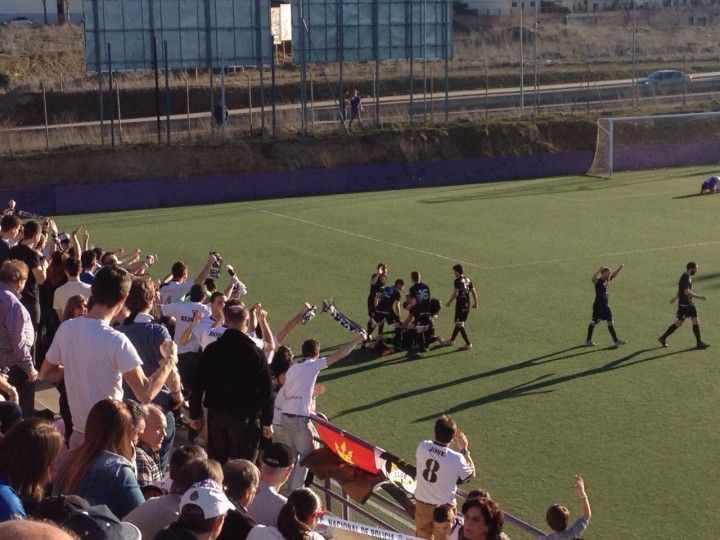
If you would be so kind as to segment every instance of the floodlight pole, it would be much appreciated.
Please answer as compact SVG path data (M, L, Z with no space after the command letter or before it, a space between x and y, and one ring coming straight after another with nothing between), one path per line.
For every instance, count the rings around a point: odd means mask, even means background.
M303 136L307 135L306 114L306 102L307 98L306 93L306 78L307 74L306 57L306 32L304 16L304 0L299 0L300 32L300 38L301 42L300 46L301 58L300 74L301 124L301 132Z
M107 42L107 52L108 74L108 78L110 101L110 115L111 137L111 146L115 148L114 120L113 81L112 63L111 48L111 44Z
M444 12L443 18L444 26L444 38L445 60L444 64L445 90L444 106L445 110L445 122L449 122L449 69L450 47L451 46L450 39L450 32L449 27L452 22L451 12L448 11L452 9L452 5L448 3L448 7Z
M411 126L414 122L414 52L413 11L412 1L407 4L408 13L409 43L409 72L409 116Z
M637 31L637 21L636 0L631 0L633 9L632 14L632 71L633 75L632 98L632 104L634 108L636 108L639 100L638 91L639 91L637 77L637 62L636 53Z
M99 92L100 135L101 139L101 145L104 145L104 121L103 98L103 74L101 57L102 51L102 46L100 42L100 27L99 2L93 2L93 27L94 37L95 59L95 70L98 76Z
M539 14L539 6L540 0L535 0L535 9L534 32L533 44L534 52L534 113L537 117L539 110L539 98L538 75L538 71L539 67L538 62L538 44Z
M520 1L520 34L519 38L520 50L520 107L521 113L524 113L524 28L523 21L524 1Z
M426 40L427 36L426 29L426 0L423 0L421 8L422 8L421 16L422 22L421 34L422 38L423 71L423 120L426 121L427 111L427 57Z
M158 145L161 141L161 130L160 107L159 75L159 70L157 48L157 39L155 33L153 32L152 42L153 52L153 64L155 79L156 124L157 138Z
M168 45L167 41L164 41L164 57L165 79L165 98L166 120L166 134L167 144L169 145L171 141L170 122L170 100L169 77Z
M264 61L262 53L262 43L260 3L260 0L255 0L255 25L257 30L256 35L257 62L260 78L260 114L261 120L260 124L261 128L261 138L264 134L265 126L264 110L265 112L264 89Z

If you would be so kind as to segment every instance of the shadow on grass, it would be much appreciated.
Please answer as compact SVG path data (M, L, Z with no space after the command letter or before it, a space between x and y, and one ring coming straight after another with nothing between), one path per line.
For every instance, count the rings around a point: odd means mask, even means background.
M357 406L340 411L334 418L338 418L348 414L365 411L385 404L422 394L489 377L565 359L582 356L606 349L598 348L588 348L584 346L576 346L529 359L492 370L429 386L401 393L369 403ZM321 380L323 382L348 376L368 370L408 361L405 356L399 358L386 357L376 362L359 366L357 368L335 373L331 372L324 375ZM410 361L433 360L441 356L455 353L462 354L457 349L447 350L433 354L441 348L437 348L424 355L411 358ZM349 361L346 358L343 362Z
M673 199L680 199L693 198L703 196L699 193L693 193L689 194L681 195L673 197Z
M566 382L616 370L647 362L680 354L697 349L691 348L657 354L642 358L637 357L649 352L665 350L657 347L638 350L598 367L565 376L553 377L554 373L547 374L527 382L476 399L472 401L465 401L449 409L433 413L416 419L416 423L433 420L442 414L450 414L461 411L499 401L532 395L553 392L553 387Z
M715 280L719 278L720 278L720 272L712 272L710 273L702 273L699 275L693 276L693 280L696 282L701 282Z

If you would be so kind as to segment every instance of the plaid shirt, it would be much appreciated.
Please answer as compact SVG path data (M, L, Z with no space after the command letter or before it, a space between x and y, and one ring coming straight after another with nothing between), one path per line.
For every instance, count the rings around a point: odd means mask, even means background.
M135 449L135 455L137 471L137 481L141 488L153 484L159 485L162 481L162 476L157 464L159 455L138 445Z
M31 348L35 339L35 335L29 312L21 303L19 294L5 283L0 283L0 368L9 368L16 365L28 374L34 367L31 352Z

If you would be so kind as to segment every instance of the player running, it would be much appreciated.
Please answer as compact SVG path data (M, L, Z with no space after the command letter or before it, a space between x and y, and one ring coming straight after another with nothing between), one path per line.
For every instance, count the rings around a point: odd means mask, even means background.
M685 319L689 317L692 319L693 331L697 343L696 345L697 349L705 349L710 346L703 342L702 343L697 312L692 299L698 299L705 300L708 298L703 295L698 295L692 292L692 278L699 270L699 265L694 262L689 262L686 266L686 271L681 275L678 285L678 292L670 301L671 304L678 300L678 308L676 316L676 321L670 325L663 335L657 338L662 347L668 347L667 338L679 328L683 324Z
M592 310L592 317L587 330L586 346L595 346L592 337L595 325L601 321L606 321L609 332L616 346L625 345L626 341L618 339L614 326L611 310L609 306L608 293L609 284L620 272L625 267L622 263L613 273L608 266L601 266L593 275L591 280L595 288L595 298Z
M450 298L445 305L449 307L454 300L456 301L455 308L455 322L452 336L447 340L443 341L443 345L449 346L453 345L458 333L462 334L465 344L460 350L468 350L472 348L472 344L468 337L464 326L468 316L470 308L470 296L472 296L473 302L472 308L477 310L478 304L478 300L476 290L470 278L465 276L462 265L457 264L452 267L455 274L454 290Z

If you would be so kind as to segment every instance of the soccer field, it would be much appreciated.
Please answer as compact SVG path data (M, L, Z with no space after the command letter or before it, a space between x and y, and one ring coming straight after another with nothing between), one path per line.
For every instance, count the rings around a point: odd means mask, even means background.
M580 508L570 484L573 473L583 473L594 514L586 538L719 538L720 415L715 404L720 386L718 312L720 304L720 237L715 229L720 196L696 196L702 179L716 172L705 167L620 174L611 180L572 177L428 189L369 193L67 217L58 220L62 230L81 223L90 229L94 243L104 247L158 251L161 261L152 274L160 278L176 259L187 261L194 276L210 250L219 250L249 288L249 301L262 300L277 331L305 299L315 304L332 295L339 309L364 325L369 279L379 261L389 264L389 278L403 277L409 287L409 271L418 269L434 295L444 303L452 293L452 265L459 260L477 287L481 309L471 311L467 329L475 347L467 352L445 347L408 360L403 353L380 358L360 350L321 376L329 391L318 399L318 407L334 422L412 462L417 441L431 437L434 418L450 412L468 436L478 472L471 486L486 488L504 509L540 527L547 507L556 502L566 503L575 518ZM669 339L670 349L659 349L657 338L673 320L676 307L668 304L688 260L700 263L693 290L710 298L697 302L704 340L714 347L697 352L689 321ZM595 328L595 348L582 347L595 293L589 278L602 263L614 268L622 262L626 267L610 287L610 301L619 337L629 344L614 350L604 323ZM349 333L323 313L287 340L296 352L304 339L315 336L328 348L350 339ZM447 338L452 326L452 309L443 308L436 323L440 334ZM524 536L509 527L512 538Z

